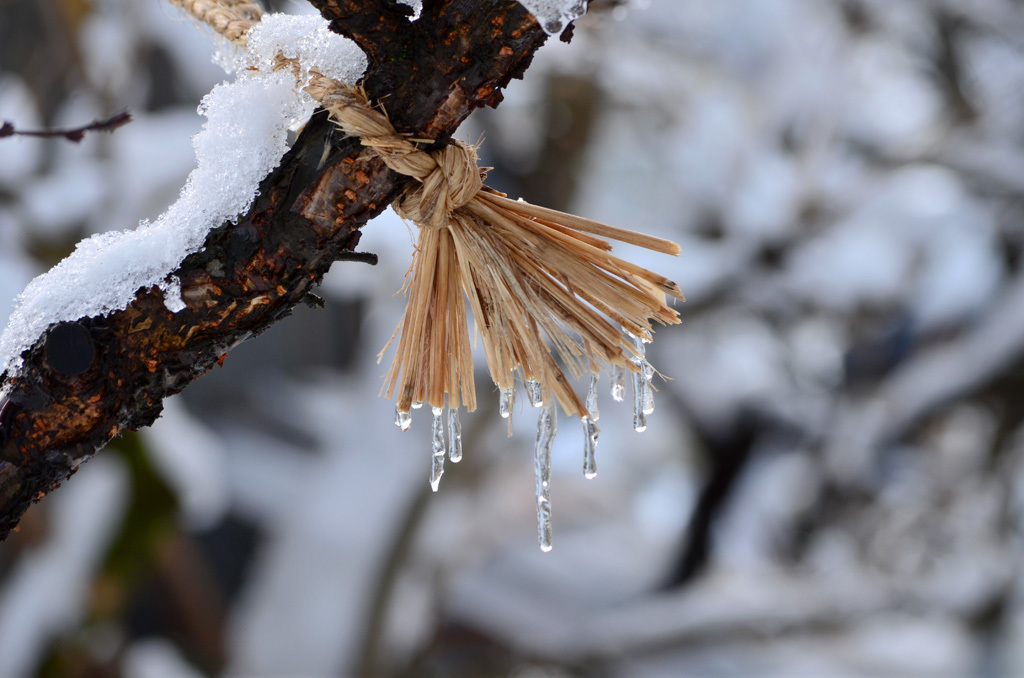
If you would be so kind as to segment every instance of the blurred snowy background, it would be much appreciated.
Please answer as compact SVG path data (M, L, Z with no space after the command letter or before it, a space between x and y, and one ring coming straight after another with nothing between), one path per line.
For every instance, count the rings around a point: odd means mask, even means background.
M639 0L596 0L570 46L552 41L498 109L473 115L460 136L484 140L492 185L529 200L678 240L684 257L625 253L678 281L688 297L682 326L660 331L648 355L665 376L647 432L632 432L629 406L603 398L597 479L583 479L580 425L563 419L553 458L554 551L542 555L536 546L531 448L536 416L520 397L510 441L494 395L463 421L466 459L448 467L438 494L429 493L429 417L419 413L407 434L392 425L392 405L376 397L383 369L374 360L401 315L399 288L412 251L410 231L390 213L366 226L362 247L381 255L379 267L339 262L324 285L326 310L306 309L228 355L225 365L170 401L155 427L114 442L23 520L21 530L0 546L0 676L553 676L1020 675L1024 672L1024 590L1019 583L1024 543L1024 6L1016 0ZM0 320L29 279L62 258L81 237L157 216L175 197L194 161L188 140L201 126L196 104L225 74L211 62L210 37L157 0L0 0L0 118L25 129L79 125L127 108L135 121L111 135L91 135L80 144L24 139L0 140ZM310 11L294 0L275 3L284 12Z

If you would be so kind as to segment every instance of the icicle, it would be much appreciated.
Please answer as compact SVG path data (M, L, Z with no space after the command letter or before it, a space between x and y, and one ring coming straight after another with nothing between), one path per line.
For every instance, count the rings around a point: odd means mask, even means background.
M591 376L589 387L585 403L589 417L595 422L599 420L600 416L598 405L598 374L594 372Z
M412 410L413 409L418 409L422 408L424 402L420 401L416 401L411 403Z
M546 552L552 549L551 531L550 474L551 452L555 435L557 431L557 413L554 405L550 405L543 408L539 417L535 456L536 491L538 527L538 537L541 550Z
M643 432L647 429L646 414L653 412L653 391L648 374L653 375L653 370L647 363L645 359L645 343L643 339L633 336L634 342L638 354L630 358L631 362L638 367L638 371L632 372L632 381L634 397L634 415L633 419L634 429L638 432ZM650 404L648 410L648 400Z
M633 379L633 427L639 434L647 430L647 412L645 407L644 392L647 381L644 377L644 348L643 341L636 337L632 337L637 349L637 354L630 358L630 362L639 369L631 375Z
M511 416L514 408L515 396L515 387L513 386L501 390L500 409L500 413L501 417L507 420L507 435L510 439L513 434L513 420Z
M395 415L395 425L399 427L402 431L406 431L410 428L412 419L410 413L399 410L398 406L396 404Z
M462 458L462 447L461 426L458 414L458 409L449 408L448 413L448 449L449 459L454 463L460 462Z
M515 408L515 386L510 386L502 390L502 398L501 411L502 419L507 419L509 423L508 437L512 437L512 412Z
M598 376L595 372L591 377L585 404L589 415L580 418L584 433L584 462L583 469L585 477L589 479L595 478L597 473L596 462L596 447L600 430L596 423L600 416L597 399L598 395Z
M588 415L581 418L584 434L584 461L583 470L585 478L591 479L597 476L596 460L596 447L600 430L596 423Z
M507 419L510 417L514 403L515 391L513 386L505 389L502 389L500 399L500 415L503 419Z
M638 373L632 373L632 381L634 396L634 408L633 423L634 429L638 432L642 432L647 429L646 416L643 405L644 381L642 374Z
M625 396L624 369L620 366L616 365L612 365L610 371L611 385L611 397L617 402L622 402Z
M654 370L650 363L645 360L641 365L643 381L642 406L642 410L645 415L652 414L655 408L654 399L654 391L652 383Z
M526 388L532 407L542 407L544 403L542 388L539 382L529 378L526 383Z
M432 410L433 415L432 434L432 462L430 478L430 483L431 487L434 492L438 491L439 483L444 471L445 443L441 408L434 407Z

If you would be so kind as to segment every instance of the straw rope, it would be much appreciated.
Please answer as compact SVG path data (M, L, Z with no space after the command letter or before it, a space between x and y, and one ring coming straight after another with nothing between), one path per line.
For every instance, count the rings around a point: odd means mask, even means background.
M249 0L168 0L171 4L181 8L202 23L206 24L235 44L244 46L246 42L246 35L249 29L262 18L263 10L259 5Z
M439 150L427 151L395 130L385 114L371 106L361 91L313 72L304 90L326 109L345 134L356 137L395 172L415 179L392 205L399 215L419 225L420 233L411 274L404 288L408 301L405 315L382 353L401 335L381 393L397 399L398 410L407 411L418 401L438 406L477 408L466 303L471 307L493 382L502 389L513 387L518 374L541 383L545 401L553 396L568 414L587 415L585 405L569 384L561 366L577 377L611 363L636 372L639 368L629 359L637 354L631 337L652 338L652 321L663 324L679 323L677 312L666 305L666 294L684 299L675 282L612 255L606 237L668 254L679 254L679 246L669 241L513 200L486 187L474 147L454 140ZM239 0L169 0L235 43L245 44L245 33L263 14L253 3ZM279 57L275 66L300 72L298 61Z

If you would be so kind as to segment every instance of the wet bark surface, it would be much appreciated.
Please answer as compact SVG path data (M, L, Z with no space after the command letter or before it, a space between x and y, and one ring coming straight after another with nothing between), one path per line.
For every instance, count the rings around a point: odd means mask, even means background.
M23 356L23 366L0 377L0 540L14 528L28 506L59 486L81 464L121 431L149 425L159 416L164 398L179 391L218 364L233 347L287 316L316 286L335 260L350 258L366 221L380 213L403 188L405 179L391 172L356 140L343 137L322 111L315 115L276 170L262 181L258 198L245 216L210 231L203 250L189 256L177 271L186 308L175 314L166 309L160 289L140 289L130 306L102 317L86 317L52 327ZM442 145L474 108L500 103L502 86L523 73L546 36L533 18L514 0L427 0L420 20L410 23L406 6L385 0L311 0L337 31L355 40L371 58L363 85L371 100L384 107L397 130Z

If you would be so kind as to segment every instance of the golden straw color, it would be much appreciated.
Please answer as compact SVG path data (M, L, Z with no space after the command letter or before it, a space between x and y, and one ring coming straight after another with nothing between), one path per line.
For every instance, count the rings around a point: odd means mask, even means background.
M678 256L679 246L669 241L511 199L485 186L474 147L455 140L438 151L424 151L416 142L396 132L385 114L370 105L361 91L314 73L304 90L324 107L346 135L357 137L395 172L416 179L392 205L398 214L419 226L419 237L410 274L403 289L408 303L403 317L379 359L399 336L394 358L381 393L396 400L399 411L408 412L414 403L477 409L466 303L471 308L493 382L501 389L514 387L517 376L540 383L545 401L553 397L569 415L587 416L586 406L568 382L563 368L575 378L613 364L635 372L640 368L629 359L638 354L632 337L652 340L653 324L678 324L678 313L667 305L666 295L685 300L675 282L611 254L610 239ZM243 27L259 20L258 6L236 0L170 0L236 43L245 44ZM296 61L280 57L276 66L299 70Z
M263 10L258 4L247 0L168 0L171 4L179 7L201 22L207 24L230 41L241 46L246 45L246 35L249 29L262 18Z

